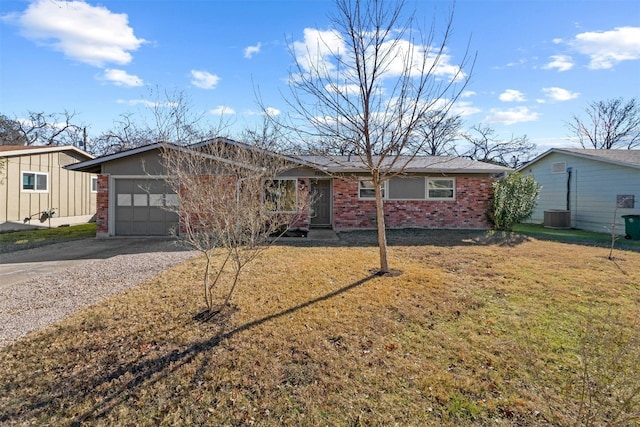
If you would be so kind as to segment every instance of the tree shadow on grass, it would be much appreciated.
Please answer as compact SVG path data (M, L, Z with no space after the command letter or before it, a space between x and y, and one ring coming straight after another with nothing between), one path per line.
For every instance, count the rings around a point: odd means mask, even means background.
M95 402L88 410L75 414L69 425L76 426L107 416L118 404L126 401L142 387L156 383L191 362L199 355L215 348L223 341L232 337L239 333L279 318L287 316L312 305L328 300L353 289L379 276L375 273L362 279L331 292L280 312L269 315L247 323L227 332L222 329L219 333L209 339L195 343L180 351L176 350L164 355L140 361L117 365L113 370L88 378L87 372L81 372L70 377L58 378L58 383L53 382L46 388L54 393L43 396L34 396L34 401L24 402L16 414L6 411L0 412L0 423L19 423L27 419L34 421L43 415L50 406L70 405L65 400L71 397L76 404L88 399ZM107 393L99 394L94 392L115 380L121 380L118 385L108 389ZM20 385L10 384L0 391L5 396Z

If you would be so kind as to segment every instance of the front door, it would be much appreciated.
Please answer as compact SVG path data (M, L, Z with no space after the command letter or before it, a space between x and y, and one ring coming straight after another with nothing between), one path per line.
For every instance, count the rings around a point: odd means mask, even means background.
M311 181L310 194L312 198L311 215L311 227L331 227L331 181L328 179L312 179Z

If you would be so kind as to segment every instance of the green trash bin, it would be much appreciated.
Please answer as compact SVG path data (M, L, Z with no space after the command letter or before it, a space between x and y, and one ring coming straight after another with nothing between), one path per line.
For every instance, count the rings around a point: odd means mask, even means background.
M640 215L621 215L625 220L625 238L627 239L640 240Z

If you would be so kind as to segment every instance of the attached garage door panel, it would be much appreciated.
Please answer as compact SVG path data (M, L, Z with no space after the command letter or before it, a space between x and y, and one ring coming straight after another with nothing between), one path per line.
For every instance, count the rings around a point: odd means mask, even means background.
M175 199L175 194L171 191L163 180L137 179L115 179L116 196L115 219L115 234L122 236L164 236L169 235L178 227L178 215L165 209L165 205Z

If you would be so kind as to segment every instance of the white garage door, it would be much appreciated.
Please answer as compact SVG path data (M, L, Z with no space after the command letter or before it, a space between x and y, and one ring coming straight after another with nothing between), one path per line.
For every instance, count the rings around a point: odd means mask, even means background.
M165 208L172 206L176 206L178 201L176 194L171 191L164 180L158 179L115 179L116 202L115 211L115 234L121 236L169 236L178 226L178 215Z

